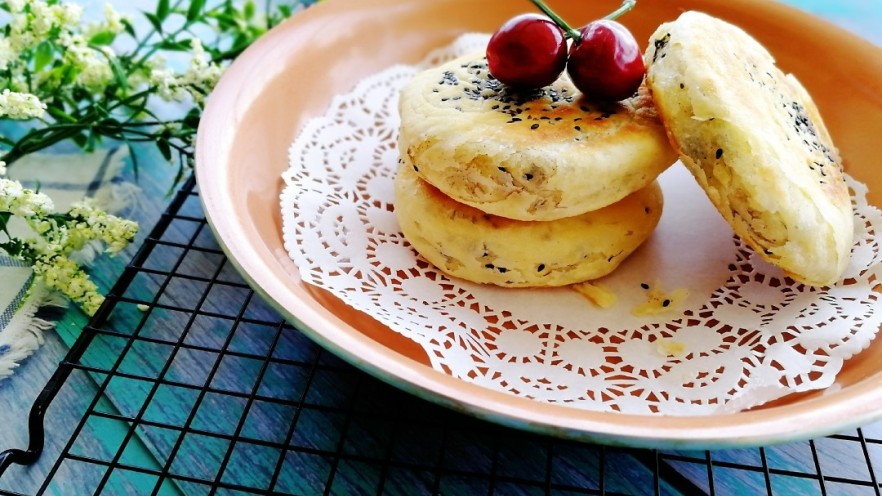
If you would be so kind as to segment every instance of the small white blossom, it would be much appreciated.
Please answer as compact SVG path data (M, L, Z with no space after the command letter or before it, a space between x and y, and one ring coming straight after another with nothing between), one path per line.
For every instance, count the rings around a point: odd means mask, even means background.
M0 178L0 211L9 212L26 218L36 216L46 216L54 212L54 205L50 197L44 194L23 187L20 182L5 178Z
M78 35L74 35L64 40L67 44L64 59L77 70L76 81L80 86L94 92L102 91L112 80L113 74L108 58L114 56L112 51L107 46L101 53L88 46L84 38Z
M124 30L123 17L114 8L111 4L105 2L104 9L104 15L105 19L104 28L108 31L114 34L119 34Z
M50 252L46 252L37 259L33 266L34 272L41 277L48 287L60 291L73 301L79 303L86 314L93 315L97 311L104 299L98 292L97 286L90 280L85 272L74 262L66 256Z
M77 234L89 240L98 239L107 244L107 253L116 254L127 246L134 238L138 231L137 223L108 214L101 209L96 207L93 200L89 199L71 205L70 215L80 221L76 223L74 230Z
M35 47L41 40L29 27L28 17L24 14L18 14L13 16L9 24L10 31L7 38L11 50L15 53L20 53Z
M39 118L44 115L46 107L45 103L41 102L36 96L28 93L12 92L6 88L0 95L0 117L6 117L12 119L22 119Z
M73 30L77 28L82 17L83 9L81 5L74 3L62 3L51 6L51 13L54 25L64 30Z
M29 25L31 31L37 38L44 38L56 24L56 20L52 9L44 1L33 1L30 6L31 15Z
M8 8L11 13L15 14L19 13L23 11L26 4L27 4L27 0L7 0L6 3Z
M187 92L182 86L173 70L168 68L157 68L152 70L149 79L149 83L156 88L156 92L163 100L180 102L185 100L187 96Z
M183 101L189 96L195 103L202 105L205 97L211 90L217 82L223 70L208 58L201 41L197 38L192 38L191 43L192 57L188 69L180 76L170 69L166 68L156 68L151 72L150 83L155 86L159 96L167 101Z
M4 176L5 175L7 171L6 162L2 161L0 161L0 176Z
M9 39L4 37L0 37L0 71L6 70L13 61L17 59L18 55L12 48Z

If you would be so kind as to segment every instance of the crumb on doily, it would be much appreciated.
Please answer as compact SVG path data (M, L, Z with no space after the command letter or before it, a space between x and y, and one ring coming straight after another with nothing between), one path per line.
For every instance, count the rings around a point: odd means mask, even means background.
M594 282L583 282L569 286L574 290L599 307L603 309L607 309L613 306L617 300L617 295L601 284Z
M688 289L682 288L666 293L658 282L651 285L643 282L640 286L646 293L647 298L645 302L634 308L631 313L635 316L644 316L657 314L677 309L688 296Z
M686 351L686 347L685 343L671 340L669 339L661 339L656 342L658 352L664 356L675 357L684 355Z

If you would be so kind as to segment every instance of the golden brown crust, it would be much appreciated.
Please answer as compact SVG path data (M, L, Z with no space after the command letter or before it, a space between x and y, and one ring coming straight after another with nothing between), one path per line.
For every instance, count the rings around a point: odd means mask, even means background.
M416 165L422 178L457 200L493 214L520 220L551 220L576 215L608 205L653 182L657 176L676 160L646 88L622 103L600 105L585 101L565 74L553 85L535 91L521 92L507 88L489 75L482 54L473 54L419 74L403 88L399 105L401 120L399 143L402 157L411 165Z
M412 168L402 164L395 179L395 211L402 231L413 247L431 263L447 274L474 282L510 287L560 286L598 278L611 272L648 238L658 223L663 205L661 189L656 182L605 208L577 216L551 221L519 221L492 215L455 201L421 179Z
M817 286L837 281L847 265L853 241L853 217L849 193L843 177L840 157L810 96L793 76L782 73L766 49L740 28L701 13L687 12L674 22L661 25L651 38L644 58L648 68L647 81L670 138L682 160L734 231L763 258L778 266L798 280Z

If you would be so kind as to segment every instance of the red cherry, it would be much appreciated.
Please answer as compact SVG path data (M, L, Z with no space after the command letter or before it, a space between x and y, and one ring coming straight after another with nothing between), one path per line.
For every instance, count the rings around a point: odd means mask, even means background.
M618 101L630 97L636 92L643 80L646 71L639 45L628 29L616 21L602 19L588 24L579 30L581 39L573 43L570 49L567 70L575 86L590 99L609 101Z
M556 80L565 68L567 60L567 45L563 30L547 17L533 13L519 15L507 21L493 35L489 41L486 52L490 74L501 82L510 86L526 88L539 88L550 84Z

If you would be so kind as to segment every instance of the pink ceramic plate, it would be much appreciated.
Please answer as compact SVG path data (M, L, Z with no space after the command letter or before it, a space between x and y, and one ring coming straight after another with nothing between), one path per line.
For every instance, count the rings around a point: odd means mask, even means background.
M278 197L290 143L307 120L322 113L334 95L350 90L359 79L397 63L416 63L431 49L444 45L465 31L490 32L515 13L532 10L528 3L509 0L373 0L330 0L293 17L254 44L229 69L210 98L198 133L196 174L206 214L227 254L254 288L311 338L362 369L405 390L469 414L511 426L582 440L646 447L683 448L717 448L765 444L818 436L866 423L882 416L882 341L876 340L865 352L847 362L834 391L790 396L755 410L732 414L683 418L593 412L532 401L473 385L431 369L422 348L326 293L301 283L297 268L283 247ZM882 178L873 167L880 165L878 143L882 128L882 50L804 13L763 0L644 0L625 20L639 39L647 39L658 23L676 18L682 10L702 10L741 25L766 44L786 70L796 73L814 95L843 153L850 174L870 186L870 202L881 205ZM585 2L553 2L567 20L594 19L618 5L618 0Z

